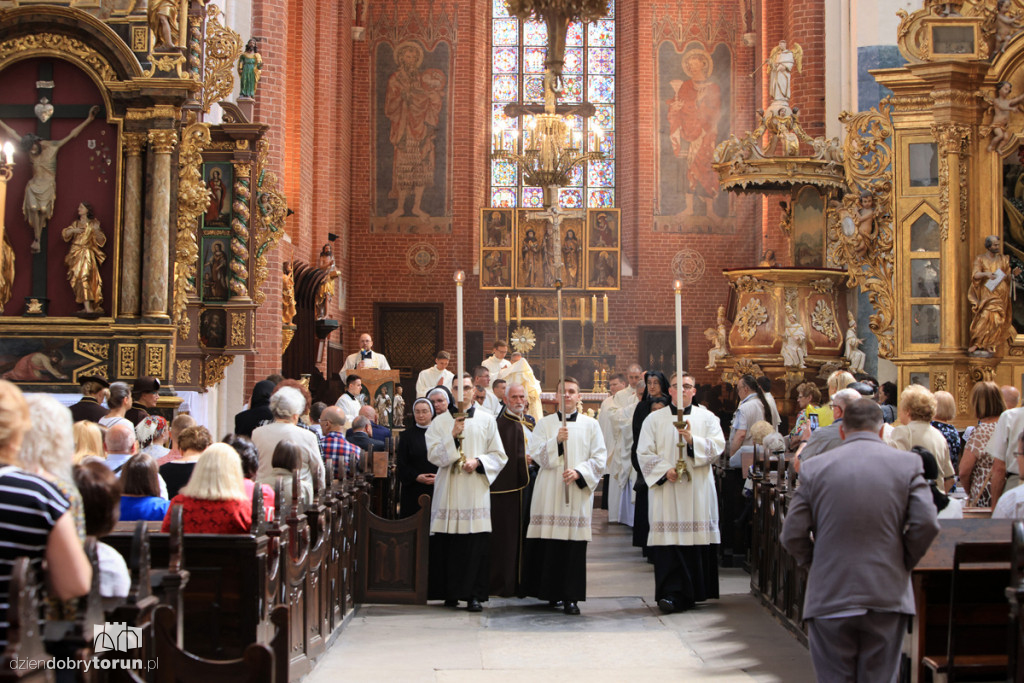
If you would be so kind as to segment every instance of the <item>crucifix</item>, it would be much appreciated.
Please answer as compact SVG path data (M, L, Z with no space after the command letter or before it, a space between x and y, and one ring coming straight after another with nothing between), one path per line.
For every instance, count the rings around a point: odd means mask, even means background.
M100 107L87 105L53 105L53 62L43 60L39 65L36 89L38 104L0 106L0 127L15 140L20 140L31 164L33 174L26 187L22 206L25 222L34 230L31 250L33 254L31 295L26 299L26 315L46 315L47 295L47 272L46 227L53 214L56 201L56 180L57 156L60 149L80 134L100 113ZM50 140L52 118L85 118L62 140ZM36 119L36 131L23 136L8 125L2 119Z

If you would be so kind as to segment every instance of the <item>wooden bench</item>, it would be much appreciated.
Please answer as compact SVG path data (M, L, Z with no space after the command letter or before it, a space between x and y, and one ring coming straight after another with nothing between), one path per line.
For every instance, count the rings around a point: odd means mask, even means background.
M52 657L46 653L39 625L39 603L32 569L29 558L18 558L13 565L9 587L7 645L0 657L0 681L42 682L54 681L53 671L43 668Z

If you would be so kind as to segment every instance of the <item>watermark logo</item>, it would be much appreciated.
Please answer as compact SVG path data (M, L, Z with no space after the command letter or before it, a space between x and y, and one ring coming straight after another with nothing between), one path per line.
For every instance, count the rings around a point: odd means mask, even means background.
M142 628L128 626L123 622L113 622L95 626L93 648L96 654L110 651L127 652L142 647Z

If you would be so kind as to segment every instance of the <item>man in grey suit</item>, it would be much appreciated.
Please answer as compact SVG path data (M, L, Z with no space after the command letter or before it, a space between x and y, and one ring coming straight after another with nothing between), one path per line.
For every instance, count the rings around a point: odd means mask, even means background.
M804 463L800 480L781 534L781 543L801 566L810 565L803 617L808 623L811 658L819 681L896 681L903 635L915 610L909 574L939 532L935 506L918 455L890 448L880 439L884 423L880 407L872 399L860 398L846 405L840 430L845 444Z

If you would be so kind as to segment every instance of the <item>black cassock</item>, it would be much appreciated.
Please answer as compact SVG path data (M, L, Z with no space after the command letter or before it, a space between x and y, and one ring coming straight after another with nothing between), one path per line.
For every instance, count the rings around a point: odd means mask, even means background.
M526 460L526 439L523 428L532 431L535 421L532 416L525 415L521 418L509 413L505 406L496 418L497 430L509 460L491 486L491 519L492 529L490 543L490 594L505 597L517 597L521 580L522 552L529 508L526 493L532 478Z

